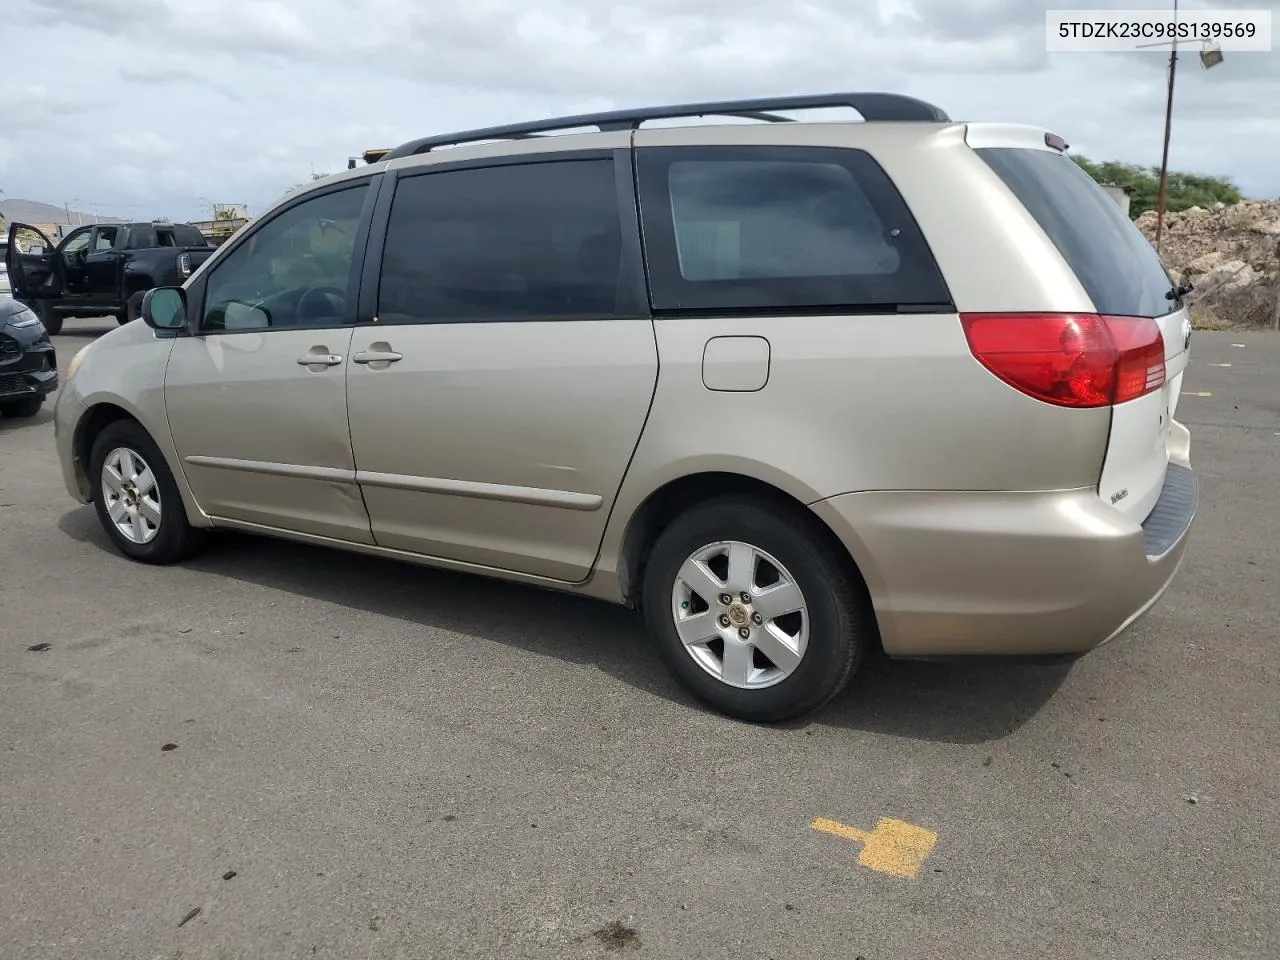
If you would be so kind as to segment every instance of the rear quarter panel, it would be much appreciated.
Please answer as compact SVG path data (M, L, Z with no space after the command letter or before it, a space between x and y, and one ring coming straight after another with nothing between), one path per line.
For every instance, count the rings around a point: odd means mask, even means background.
M179 248L166 247L133 251L125 271L125 297L140 290L146 290L158 286L180 285L186 279L181 277L177 268L178 258L184 251ZM195 264L193 252L193 268Z
M674 316L655 319L661 370L653 409L622 489L602 552L601 569L608 573L622 544L626 521L653 491L684 474L711 471L733 472L765 481L807 504L843 494L870 491L1039 491L1097 487L1112 415L1108 409L1068 410L1027 398L989 373L971 354L956 312L940 314L742 317ZM908 203L946 278L957 311L1090 310L1090 302L1074 276L1046 247L1043 232L964 142L964 126L798 124L786 131L786 142L864 148L880 162ZM703 383L702 360L708 339L721 336L760 336L770 343L766 386L753 392L711 392ZM768 125L646 131L646 145L779 143Z

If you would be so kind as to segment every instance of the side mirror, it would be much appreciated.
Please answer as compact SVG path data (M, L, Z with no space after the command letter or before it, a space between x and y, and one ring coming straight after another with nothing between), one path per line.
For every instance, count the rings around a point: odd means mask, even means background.
M27 251L28 255L39 256L44 254L44 247L40 244L29 246Z
M186 307L184 291L179 287L158 287L150 290L145 294L141 307L141 317L148 326L158 330L178 330L186 327Z

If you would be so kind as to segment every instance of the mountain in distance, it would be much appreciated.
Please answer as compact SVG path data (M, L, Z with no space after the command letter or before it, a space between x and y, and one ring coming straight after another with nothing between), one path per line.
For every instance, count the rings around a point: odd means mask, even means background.
M0 213L7 222L22 222L35 225L44 224L66 224L68 220L67 210L63 206L21 199L7 199L0 199ZM70 210L70 224L77 224L124 222L122 218L100 215L95 219L92 213Z

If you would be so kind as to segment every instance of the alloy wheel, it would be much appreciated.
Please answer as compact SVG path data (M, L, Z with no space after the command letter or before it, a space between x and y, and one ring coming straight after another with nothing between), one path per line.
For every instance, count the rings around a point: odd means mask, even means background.
M809 619L805 598L793 576L779 561L761 549L741 541L721 541L701 547L682 563L673 586L671 610L677 632L688 655L705 671L725 684L742 689L758 689L772 686L788 678L800 665L808 645Z

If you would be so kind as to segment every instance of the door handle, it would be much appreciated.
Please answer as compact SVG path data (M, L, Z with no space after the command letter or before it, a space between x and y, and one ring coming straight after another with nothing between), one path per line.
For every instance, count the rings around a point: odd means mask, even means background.
M352 358L355 363L365 364L388 363L399 361L403 358L402 354L386 349L388 350L373 350L357 352Z
M305 366L335 366L343 363L343 357L335 354L314 353L312 354L305 354L297 358L297 364Z

